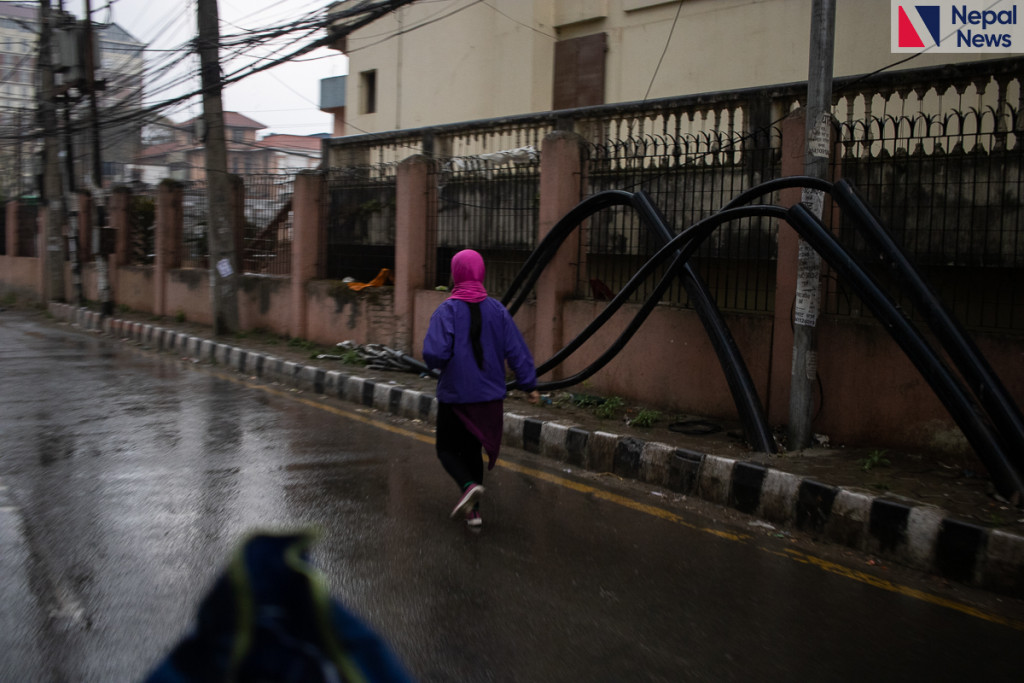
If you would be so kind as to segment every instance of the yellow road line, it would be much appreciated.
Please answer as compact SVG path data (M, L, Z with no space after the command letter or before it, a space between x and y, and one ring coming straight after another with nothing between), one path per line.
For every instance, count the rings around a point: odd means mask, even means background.
M791 548L787 548L784 553L776 553L801 563L817 567L825 571L888 591L957 611L973 617L985 620L1015 629L1024 631L1024 622L989 613L972 606L910 587L892 582Z
M1024 622L989 613L970 605L887 580L792 548L787 548L781 552L764 547L759 549L852 580L890 592L960 612L966 615L1024 632ZM754 538L747 534L729 532L692 524L673 512L551 473L500 459L496 466L581 493L697 531L713 535L729 541L744 543ZM301 403L352 420L428 444L434 444L434 437L385 423L381 420L337 407L223 373L211 371L213 375L234 383L261 390L269 394Z

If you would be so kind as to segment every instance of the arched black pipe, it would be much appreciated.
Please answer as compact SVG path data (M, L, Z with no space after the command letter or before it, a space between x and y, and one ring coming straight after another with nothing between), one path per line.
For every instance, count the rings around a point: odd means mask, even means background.
M581 202L555 224L526 261L513 281L509 286L501 300L513 316L525 301L544 268L554 257L559 247L582 222L599 211L612 206L631 206L633 193L615 190L609 190L592 195Z
M684 258L678 271L682 281L718 355L746 434L752 447L763 452L774 453L776 448L747 368L723 319L705 284L701 281L689 263ZM566 238L585 220L598 211L613 206L632 206L639 211L646 224L659 235L663 242L670 242L673 238L663 219L645 195L616 191L606 191L587 198L556 223L528 259L501 300L513 315L524 302L530 290ZM616 343L588 368L576 376L537 385L542 389L550 390L578 383L605 365L624 345L653 309L672 280L663 279ZM538 375L548 372L573 351L558 354L538 367ZM627 300L621 293L605 308L603 322ZM593 323L571 343L574 350L591 336L596 329Z
M728 221L747 217L768 215L773 212L779 217L785 218L785 211L777 207L752 206L739 208L715 214L695 224L675 237L646 262L595 319L569 343L538 368L538 373L543 374L563 361L574 352L610 318L657 266L670 257L674 258L655 290L610 348L582 371L571 377L543 383L544 389L556 389L582 382L606 365L629 340L660 300L661 296L687 261L716 227Z
M739 351L734 339L706 285L694 269L687 256L683 260L680 272L681 282L711 341L726 379L749 443L756 449L768 453L776 452L775 442L767 423L762 406L746 364ZM664 218L644 191L634 194L634 204L641 216L656 233L668 244L674 238ZM762 211L753 215L765 215Z
M952 318L909 260L896 244L875 213L860 196L849 182L841 179L834 187L833 196L842 209L860 225L861 231L892 266L896 274L911 297L916 310L923 314L926 322L977 398L1011 447L1011 452L1024 456L1024 418L1016 404L980 351L956 320ZM1020 470L1024 459L1014 464Z
M787 211L789 222L801 235L851 287L861 300L867 305L923 376L959 426L970 443L991 474L1000 493L1010 500L1017 502L1024 500L1024 481L1008 459L1003 444L984 419L979 408L945 365L926 343L914 327L877 285L832 236L820 221L799 203Z
M746 204L765 195L776 191L798 187L803 188L816 189L831 193L834 184L825 180L809 176L787 176L787 177L770 180L755 186L739 194L722 207L722 210L732 208Z

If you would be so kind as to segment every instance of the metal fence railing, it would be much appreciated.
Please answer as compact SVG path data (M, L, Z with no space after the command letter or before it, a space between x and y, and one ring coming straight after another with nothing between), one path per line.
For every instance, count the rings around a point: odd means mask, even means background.
M243 177L243 194L240 211L243 222L242 251L238 256L243 273L288 276L291 268L292 216L292 198L295 176L291 174L250 174ZM205 181L192 181L184 185L183 195L182 268L207 268L209 259L207 186Z
M183 191L183 202L182 251L181 268L208 268L209 252L209 245L207 231L208 222L207 217L207 190L205 181L193 181L185 184Z
M531 145L506 152L468 157L447 158L434 164L432 175L437 191L436 219L437 233L435 272L435 286L451 286L450 262L453 255L462 249L471 248L482 254L486 264L485 287L492 296L501 297L537 244L538 232L540 164L539 155Z
M18 205L17 216L17 230L18 256L39 257L38 242L39 233L38 218L38 206L34 201L26 200L21 200Z
M352 278L357 281L371 281L383 268L394 269L396 164L386 163L375 165L328 170L325 186L326 197L324 202L326 234L325 245L325 261L322 266L323 277L330 279Z
M242 266L244 273L286 276L291 274L291 248L293 237L293 197L295 176L291 174L251 174L243 177L244 187L244 220Z
M682 136L652 135L591 145L588 172L588 194L606 190L645 191L664 215L673 235L715 212L739 193L778 174L778 130L770 129L760 134L746 135L725 132L690 134ZM723 310L766 312L773 309L777 244L775 221L766 219L743 219L719 227L698 251L692 262ZM607 300L619 291L664 242L645 227L632 209L618 208L594 215L587 228L586 267L578 282L578 296ZM663 303L688 307L688 296L677 279L662 298ZM652 294L661 276L660 269L631 296L633 302L645 301Z
M130 240L128 255L128 264L133 265L152 265L155 258L155 230L156 194L154 190L133 193L130 197L128 209L129 232Z
M1024 330L1024 200L1020 178L1024 161L1024 124L1012 109L971 109L940 117L921 114L873 118L840 128L844 154L836 164L842 176L852 182L955 317L968 328L998 331ZM862 305L842 284L829 279L825 288L825 312L845 316L861 315ZM875 261L873 252L853 232L852 227L842 220L839 232L844 244L868 263ZM912 305L892 289L902 307L916 318ZM880 267L873 270L876 277L887 283L888 271Z

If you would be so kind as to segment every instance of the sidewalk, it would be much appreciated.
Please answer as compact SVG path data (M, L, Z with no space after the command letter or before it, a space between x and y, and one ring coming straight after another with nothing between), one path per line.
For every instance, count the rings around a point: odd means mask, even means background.
M1017 597L1024 597L1024 512L989 496L985 477L973 475L975 464L951 456L939 462L916 455L823 448L775 456L749 451L728 425L712 435L683 434L663 428L643 429L598 418L574 406L534 407L514 395L506 403L504 443L576 467L635 480L734 509L782 528L793 528L824 540L966 584ZM337 360L311 360L308 351L244 334L232 344L212 339L209 327L163 320L156 323L101 317L97 312L52 302L48 312L57 320L147 348L224 366L255 377L338 398L404 418L432 422L436 411L433 380L408 373L369 370L342 365Z

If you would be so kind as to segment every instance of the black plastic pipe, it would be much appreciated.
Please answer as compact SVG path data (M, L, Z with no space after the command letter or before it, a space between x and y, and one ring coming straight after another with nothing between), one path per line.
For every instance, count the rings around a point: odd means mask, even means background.
M1024 500L1024 481L1007 457L1004 445L986 422L979 407L936 354L931 349L920 334L881 289L841 246L818 219L803 206L798 204L787 211L790 223L803 237L851 287L857 295L871 310L919 371L956 422L989 471L1000 494L1018 505Z
M591 376L609 362L625 345L648 316L685 262L716 227L727 221L747 217L765 215L766 210L784 214L783 210L776 207L764 207L756 206L734 209L729 212L715 214L697 223L675 237L645 263L604 309L572 340L538 368L538 374L543 374L562 362L585 342L627 301L629 297L657 266L670 257L674 258L655 290L614 343L596 360L572 377L543 383L542 388L553 389L576 384Z
M1024 470L1024 419L1017 405L982 354L956 320L950 315L882 224L878 217L849 182L842 180L835 184L833 195L843 211L857 221L863 233L893 268L896 275L910 295L915 308L923 314L926 322L978 400L985 409L1010 446L1010 452L1018 455L1015 464L1019 472Z
M585 199L559 220L530 255L506 291L501 300L513 316L525 301L544 268L553 259L562 243L585 220L599 211L614 206L631 206L633 194L628 192L615 190L608 190L593 195Z
M724 373L748 441L752 447L763 452L776 453L775 441L767 424L763 408L746 365L732 335L706 285L694 269L687 256L683 261L680 274L681 282L710 339ZM666 221L645 192L639 191L634 196L634 205L647 224L668 244L673 238Z
M679 262L679 268L672 267L667 274L678 273L719 358L750 445L757 450L770 453L776 452L776 447L748 370L724 321L706 286L693 270L686 257ZM612 206L631 206L640 212L645 224L657 233L664 243L674 239L665 222L646 195L615 191L606 191L587 198L556 223L528 259L501 299L513 315L524 302L530 290L566 238L585 220L599 211ZM621 350L653 309L671 283L671 277L665 277L614 344L587 368L571 377L538 384L539 389L549 390L577 384L595 373ZM622 290L594 322L561 351L538 367L538 375L548 372L586 341L625 301L640 282L635 276L631 281L637 283L624 294ZM714 220L708 231L730 218ZM747 216L764 214L755 212L743 214ZM652 270L659 260L649 267L645 272Z
M739 194L722 207L722 210L733 208L746 204L765 195L776 191L798 187L802 188L817 189L828 193L832 192L833 184L829 181L810 176L788 176L786 177L766 181Z

